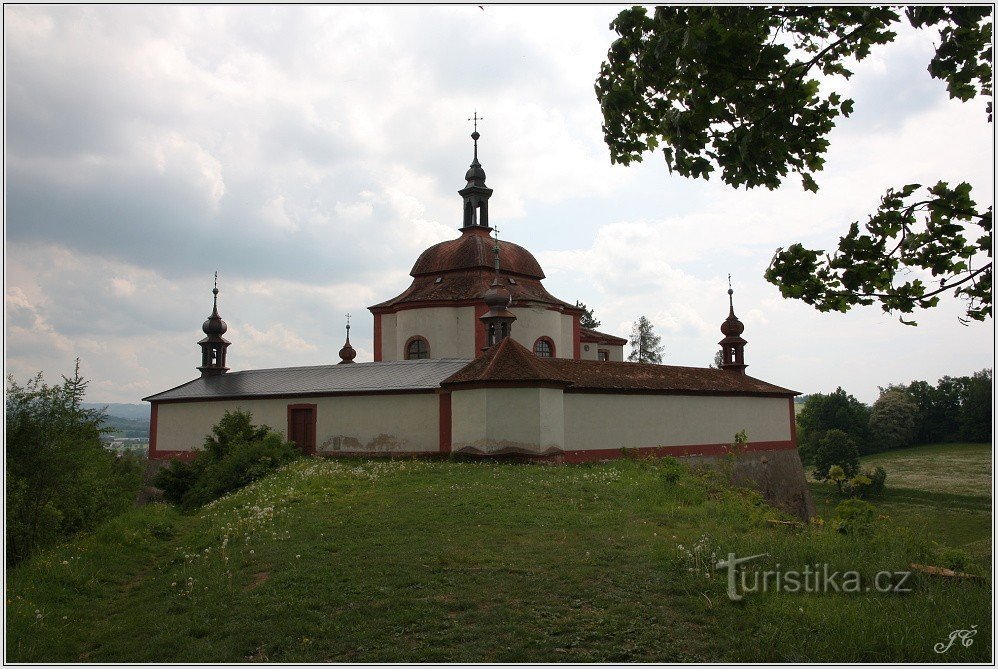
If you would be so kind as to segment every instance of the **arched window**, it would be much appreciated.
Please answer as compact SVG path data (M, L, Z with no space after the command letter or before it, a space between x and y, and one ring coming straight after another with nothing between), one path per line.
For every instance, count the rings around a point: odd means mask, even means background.
M426 339L420 336L412 336L407 342L405 346L405 359L409 360L416 359L426 359L430 358L430 350L429 345Z
M539 337L536 341L533 347L534 354L540 357L554 357L555 353L555 349L553 341L547 337Z

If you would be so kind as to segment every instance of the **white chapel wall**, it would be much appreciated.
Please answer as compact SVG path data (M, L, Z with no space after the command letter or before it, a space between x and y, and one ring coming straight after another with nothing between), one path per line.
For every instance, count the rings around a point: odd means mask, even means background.
M565 417L562 389L529 388L484 388L453 391L451 395L452 409L452 450L457 451L468 448L485 453L514 449L522 452L545 453L550 449L564 449Z
M385 313L375 317L381 319L381 361L391 361L398 360L397 329L397 314L391 313Z
M790 417L787 398L770 398L758 397L564 393L566 450L584 450L720 444L732 443L737 432L744 429L750 442L773 441L789 441L791 437Z
M470 359L476 357L475 344L475 310L473 306L460 307L429 307L401 310L394 315L396 318L394 360L405 359L404 347L409 338L416 335L424 337L429 343L430 357L434 359L449 358L457 358Z
M536 340L542 336L550 337L555 344L555 357L562 358L573 358L572 318L554 310L537 307L514 307L510 309L518 318L513 324L511 334L513 339L528 349L532 351Z
M187 451L201 448L206 436L227 410L245 409L253 413L253 424L265 424L285 435L287 431L287 408L289 404L316 404L316 447L318 452L422 452L439 450L439 396L435 393L416 393L281 399L253 399L222 401L164 403L158 404L156 449L160 451Z

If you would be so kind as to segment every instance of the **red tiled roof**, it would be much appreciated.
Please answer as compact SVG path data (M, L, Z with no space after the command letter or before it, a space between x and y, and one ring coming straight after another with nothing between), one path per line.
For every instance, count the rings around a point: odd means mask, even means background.
M789 397L800 393L741 374L726 370L637 363L566 359L562 358L539 358L511 338L507 338L442 382L444 386L453 384L546 382L566 386L566 391L641 392L684 394L738 394L780 396Z
M587 328L580 328L580 339L582 342L603 344L616 345L626 345L629 340Z
M494 277L494 270L484 269L473 269L464 271L437 275L425 275L415 277L410 287L398 296L370 307L372 309L390 308L403 304L422 302L455 301L484 301L484 297ZM504 286L509 289L513 299L513 305L535 303L555 306L563 309L576 310L575 306L556 298L547 291L538 279L519 277L510 277L503 274L501 280Z
M480 268L490 270L494 269L494 260L493 249L496 241L488 235L487 229L464 229L460 237L431 246L420 255L410 272L410 276L439 275L449 272ZM538 262L529 251L518 245L505 241L499 241L502 273L542 280L545 276Z
M522 382L553 383L566 387L570 382L561 376L551 363L554 359L539 358L526 348L508 336L463 368L443 381L442 385L489 382Z

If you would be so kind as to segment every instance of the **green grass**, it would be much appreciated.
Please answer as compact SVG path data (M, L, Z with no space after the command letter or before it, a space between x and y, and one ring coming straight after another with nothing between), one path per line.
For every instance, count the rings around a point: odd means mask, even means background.
M882 466L888 473L888 485L901 488L962 495L990 496L992 465L990 444L936 444L895 450L863 457L861 461L864 467Z
M481 462L307 460L297 463L188 517L161 506L140 508L85 537L39 555L8 573L8 661L175 662L366 662L965 661L985 662L991 657L990 584L919 577L911 594L751 593L738 603L727 600L724 575L689 557L696 542L718 555L769 553L759 567L791 569L823 561L838 570L856 569L869 579L877 570L902 570L910 561L931 562L942 547L895 519L879 521L871 535L845 536L825 526L773 526L766 519L783 518L752 492L734 490L670 460L622 461L596 465L550 467ZM973 645L936 655L931 646L973 623L980 628Z
M888 472L886 491L882 498L874 500L879 513L887 517L889 522L903 525L930 538L936 545L965 552L981 570L991 563L991 542L992 510L991 477L992 457L990 444L935 444L891 451L861 457L862 468L881 466ZM840 499L831 485L810 483L818 514L829 518Z

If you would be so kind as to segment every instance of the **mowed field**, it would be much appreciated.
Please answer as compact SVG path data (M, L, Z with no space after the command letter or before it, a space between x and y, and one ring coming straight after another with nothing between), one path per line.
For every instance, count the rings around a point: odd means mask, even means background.
M935 444L879 453L861 458L861 467L866 468L880 466L888 473L886 494L873 502L881 514L896 522L923 533L937 543L966 553L977 564L986 565L991 563L992 525L992 454L990 444ZM818 514L829 515L839 500L829 485L811 483Z
M882 466L889 473L888 485L893 487L949 494L990 497L992 492L992 457L990 444L936 444L896 450L867 456L861 459L864 467Z
M116 662L806 662L991 661L991 584L988 563L971 560L965 568L986 575L981 581L914 575L907 594L869 589L877 572L903 572L911 562L937 564L949 558L953 540L967 546L987 510L931 505L929 496L912 505L899 497L877 504L880 514L866 533L842 534L828 522L803 526L765 504L755 492L729 488L721 475L694 471L674 460L627 460L580 466L539 466L492 462L302 460L187 517L164 505L144 506L109 523L96 532L39 555L7 573L7 661ZM713 565L732 552L739 556L764 554L748 570L794 569L825 563L831 571L857 571L868 586L860 592L748 592L738 603L727 599L727 575ZM933 646L972 624L979 630L974 643L937 654ZM968 519L963 537L924 519L941 510Z

